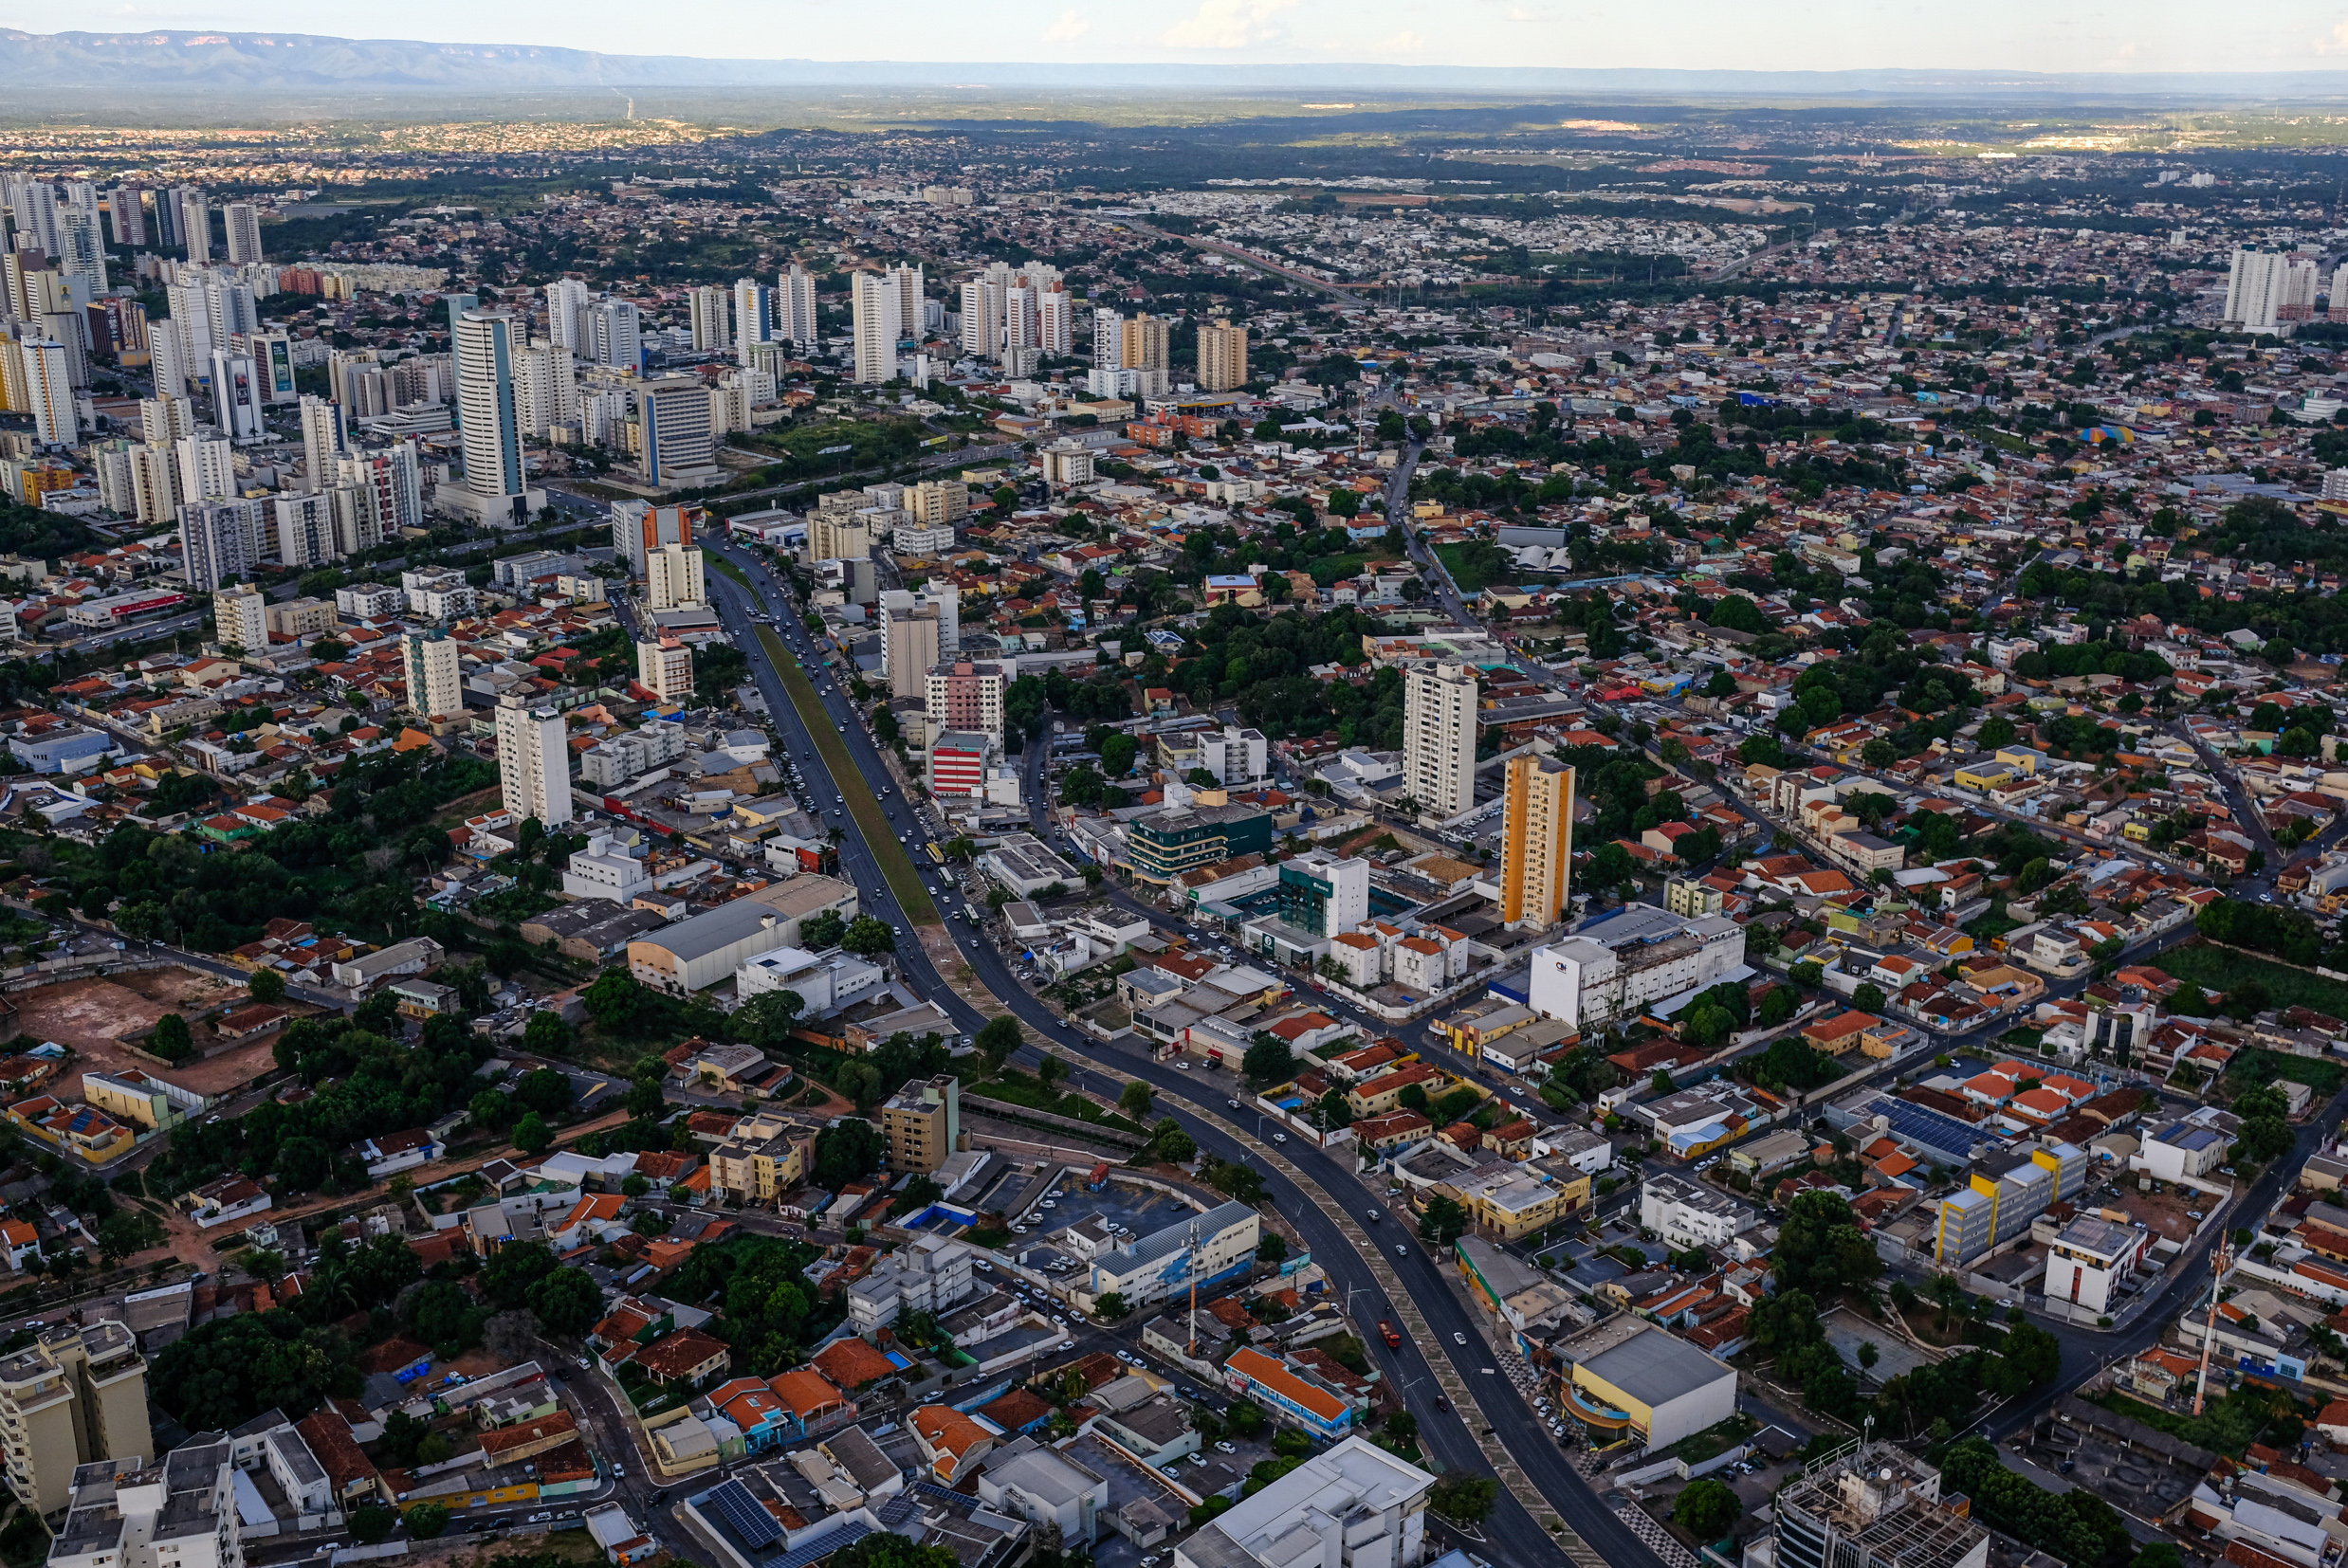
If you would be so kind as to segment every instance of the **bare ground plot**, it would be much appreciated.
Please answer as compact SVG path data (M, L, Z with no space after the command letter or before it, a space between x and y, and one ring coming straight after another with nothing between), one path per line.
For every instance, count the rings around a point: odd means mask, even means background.
M220 1249L237 1239L246 1227L245 1223L233 1222L206 1230L171 1203L161 1203L154 1206L167 1231L165 1246L125 1260L136 1267L161 1261L179 1261L216 1277L219 1271Z
M1846 1307L1838 1307L1821 1322L1826 1340L1853 1373L1870 1376L1881 1383L1941 1358L1917 1347L1892 1330L1871 1322ZM1866 1367L1859 1347L1871 1343L1877 1352L1873 1367Z
M246 1224L237 1221L206 1230L169 1203L157 1205L168 1232L167 1246L130 1260L139 1266L174 1256L206 1271L216 1271L219 1252L234 1246ZM282 1204L254 1218L281 1224L303 1219L331 1211L355 1212L383 1199L389 1185L376 1183L359 1194L313 1195ZM521 1152L502 1140L460 1157L434 1161L403 1174L419 1188L473 1170L498 1158L521 1158ZM619 1125L629 1118L623 1108L563 1130L563 1144L572 1146L579 1137Z
M157 1072L173 1083L207 1095L220 1095L248 1085L274 1067L272 1040L266 1038L165 1070L123 1048L118 1037L149 1030L167 1012L191 1016L245 995L242 987L218 976L174 968L66 981L14 994L26 1041L55 1041L78 1053L75 1070Z

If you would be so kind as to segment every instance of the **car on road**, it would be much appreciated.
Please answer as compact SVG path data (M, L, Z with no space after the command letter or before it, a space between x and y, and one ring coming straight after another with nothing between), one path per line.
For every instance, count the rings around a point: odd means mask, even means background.
M1469 1342L1463 1332L1454 1331L1453 1338L1456 1343L1464 1346Z
M1398 1257L1407 1257L1407 1247L1402 1244L1397 1244L1395 1248L1395 1252Z
M1227 1100L1228 1106L1234 1109L1238 1109L1241 1108L1240 1103L1237 1098Z

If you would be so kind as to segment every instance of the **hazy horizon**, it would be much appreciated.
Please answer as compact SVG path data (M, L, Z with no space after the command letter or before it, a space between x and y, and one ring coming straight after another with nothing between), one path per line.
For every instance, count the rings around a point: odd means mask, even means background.
M395 27L358 26L325 34L315 8L284 0L234 0L195 8L132 2L74 32L97 38L157 30L294 34L475 47L557 48L719 61L927 65L967 61L973 70L1051 65L1433 66L1526 69L1801 72L1980 71L2043 74L2338 74L2348 84L2348 9L2293 0L2226 15L2227 27L2174 0L2066 13L2013 0L1990 0L1967 10L1961 30L1949 30L1945 9L1844 3L1759 9L1724 0L1692 0L1659 29L1652 12L1592 8L1564 0L1472 0L1441 8L1397 0L1191 0L1169 13L1055 0L1016 0L979 10L916 0L892 8L877 28L872 14L836 7L779 10L736 0L706 0L666 14L657 37L646 37L640 9L588 0L561 9L425 0L400 8ZM54 17L19 0L0 0L0 27L55 38Z

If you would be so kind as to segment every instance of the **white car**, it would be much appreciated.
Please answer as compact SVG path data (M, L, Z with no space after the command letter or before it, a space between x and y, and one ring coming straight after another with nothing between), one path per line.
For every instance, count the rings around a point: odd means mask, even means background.
M1453 1338L1456 1343L1464 1347L1469 1341L1463 1332L1454 1331Z

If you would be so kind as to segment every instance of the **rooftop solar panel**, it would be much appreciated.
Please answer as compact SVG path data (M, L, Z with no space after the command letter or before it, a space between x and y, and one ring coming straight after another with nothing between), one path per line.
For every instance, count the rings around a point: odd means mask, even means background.
M727 1480L709 1494L708 1503L721 1520L750 1548L757 1549L780 1539L783 1533L780 1525L739 1480Z
M761 1568L802 1568L831 1556L844 1547L875 1531L859 1521L853 1522L762 1563Z

